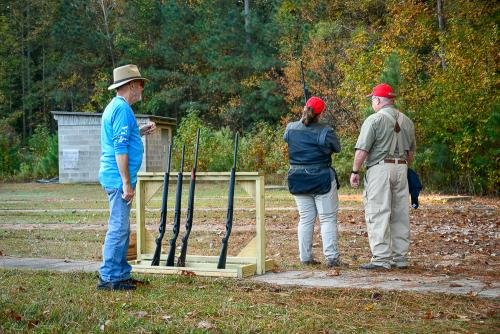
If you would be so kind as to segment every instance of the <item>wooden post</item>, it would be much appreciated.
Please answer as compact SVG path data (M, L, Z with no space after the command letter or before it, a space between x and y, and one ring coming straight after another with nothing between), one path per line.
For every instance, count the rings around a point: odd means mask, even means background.
M137 260L142 260L142 252L146 243L145 242L145 209L146 203L145 198L144 185L145 181L144 181L139 178L137 182L136 191L136 210L137 232L136 236L137 250Z
M256 273L261 274L265 273L266 242L265 225L265 208L264 185L264 176L260 175L256 181L256 198L255 196L256 204L256 252L257 264Z

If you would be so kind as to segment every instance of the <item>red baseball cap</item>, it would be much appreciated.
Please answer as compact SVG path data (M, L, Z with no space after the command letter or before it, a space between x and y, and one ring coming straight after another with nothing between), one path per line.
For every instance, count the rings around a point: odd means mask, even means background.
M306 103L306 107L311 107L313 110L315 114L321 114L325 108L325 103L321 98L313 96L314 97L309 98Z
M370 94L365 97L378 96L376 97L394 98L397 96L392 87L386 83L382 83L374 87L371 94Z

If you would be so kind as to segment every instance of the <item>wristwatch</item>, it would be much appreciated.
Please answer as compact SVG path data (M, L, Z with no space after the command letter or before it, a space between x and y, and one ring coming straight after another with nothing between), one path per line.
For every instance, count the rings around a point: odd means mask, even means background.
M354 174L358 174L360 172L358 171L351 170L353 171L350 173Z

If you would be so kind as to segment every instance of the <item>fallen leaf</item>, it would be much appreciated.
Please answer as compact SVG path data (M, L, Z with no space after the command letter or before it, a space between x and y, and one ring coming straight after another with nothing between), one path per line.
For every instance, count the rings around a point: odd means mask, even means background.
M204 320L202 321L201 321L197 324L197 328L204 329L211 329L215 328L215 326L209 322Z
M375 306L374 304L369 304L365 306L365 310L368 312L370 312L374 310Z
M337 269L331 269L333 270L329 270L326 275L327 276L333 277L334 276L340 276L340 271Z
M434 318L434 316L432 310L429 309L429 310L425 312L425 313L421 318L425 320L429 320Z
M39 321L40 320L29 320L27 323L28 330L29 329L31 329L37 325L38 325Z
M192 271L184 270L182 270L181 273L181 275L190 277L195 276L197 275Z
M143 317L147 316L148 313L144 311L139 311L133 314L135 315L135 316L139 318L145 318Z
M312 272L303 272L305 273L301 273L297 275L297 278L301 279L313 277L314 275L314 273Z
M453 287L463 287L463 285L461 284L456 283L452 283L448 286Z
M278 293L282 291L282 289L280 287L276 286L270 288L270 292Z
M16 311L11 310L10 309L8 313L7 311L7 315L12 319L16 321L22 321L22 316L15 312Z
M167 315L165 315L161 317L164 321L169 322L171 318L171 316Z

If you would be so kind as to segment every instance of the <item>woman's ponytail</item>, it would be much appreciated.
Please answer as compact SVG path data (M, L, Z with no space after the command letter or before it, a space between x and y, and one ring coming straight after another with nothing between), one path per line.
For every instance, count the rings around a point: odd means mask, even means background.
M314 113L314 109L311 107L306 107L303 112L302 119L301 118L302 123L306 126L308 126L315 121L315 119L318 115Z

